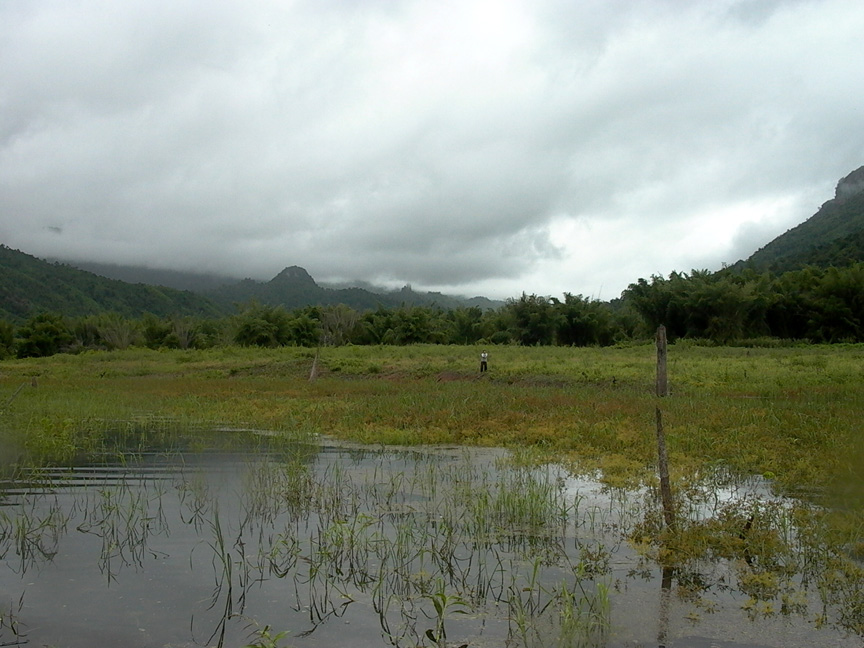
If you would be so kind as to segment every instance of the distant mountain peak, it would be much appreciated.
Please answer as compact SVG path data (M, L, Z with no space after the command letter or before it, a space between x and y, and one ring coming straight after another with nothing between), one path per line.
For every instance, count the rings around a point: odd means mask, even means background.
M846 176L839 181L835 193L835 199L840 200L845 200L864 191L864 165Z
M285 268L277 275L272 279L270 283L287 283L317 285L315 281L309 273L303 268L295 265Z

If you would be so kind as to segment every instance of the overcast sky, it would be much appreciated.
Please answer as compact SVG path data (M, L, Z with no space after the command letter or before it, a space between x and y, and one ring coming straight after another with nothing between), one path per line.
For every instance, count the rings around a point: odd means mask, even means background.
M386 285L499 298L570 293L609 300L639 278L695 269L715 269L744 257L813 214L833 193L838 180L864 163L864 4L858 0L316 0L298 1L110 0L0 1L0 243L37 256L141 265L269 279L288 265L302 265L320 282L359 279Z

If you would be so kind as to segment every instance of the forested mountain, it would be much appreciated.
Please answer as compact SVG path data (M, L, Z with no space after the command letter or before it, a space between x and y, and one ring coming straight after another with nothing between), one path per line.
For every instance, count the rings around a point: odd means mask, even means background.
M123 281L106 277L63 263L46 261L4 246L0 246L0 318L18 322L40 312L53 312L75 317L113 311L124 316L136 317L149 313L160 316L181 316L222 317L236 312L238 305L253 301L290 310L310 306L346 305L361 311L404 306L438 306L442 308L472 307L494 308L502 304L482 297L467 299L435 293L419 293L406 286L398 291L378 293L359 288L332 289L319 286L305 269L295 266L286 268L270 281L261 282L248 279L217 285L217 277L190 273L150 271L119 266L91 266L141 279L163 277L178 285L197 286L194 291Z
M147 268L143 267L85 261L75 261L59 258L47 260L51 262L57 262L77 268L104 277L134 284L138 283L166 287L200 293L219 288L224 285L239 282L237 278L215 274Z
M341 303L361 310L406 305L435 305L444 308L452 308L477 306L484 309L500 307L503 302L489 299L481 296L469 298L446 295L435 292L415 292L409 285L395 291L376 287L365 282L361 285L330 286L318 284L305 269L298 266L287 267L271 280L262 282L247 278L242 280L225 275L166 270L92 262L56 260L98 275L131 283L141 283L168 287L195 292L213 299L225 308L254 299L264 304L294 308L316 305L323 306Z
M286 268L268 282L259 282L247 279L237 283L224 285L218 289L207 291L206 295L224 307L253 300L272 306L282 306L290 310L311 305L324 306L343 304L358 310L365 310L406 306L429 306L434 305L444 308L479 306L483 308L493 308L501 304L482 297L468 299L444 295L440 293L417 293L407 286L398 291L384 292L374 292L359 288L328 288L318 285L305 269L296 266Z
M811 265L822 268L847 266L853 263L864 261L864 167L860 167L839 181L833 199L829 200L808 220L778 237L745 260L734 265L735 270L747 267L757 270L769 270L777 274Z
M148 312L161 317L174 316L187 316L212 317L224 314L214 301L190 292L141 284L131 284L99 276L89 272L58 263L50 263L19 251L0 245L0 318L13 322L20 321L40 312L52 312L72 316L94 315L105 312L114 312L124 316L138 317Z

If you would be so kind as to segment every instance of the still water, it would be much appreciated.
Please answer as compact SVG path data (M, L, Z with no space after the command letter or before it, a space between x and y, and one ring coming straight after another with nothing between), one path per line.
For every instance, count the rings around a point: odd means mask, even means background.
M265 445L227 450L115 453L83 465L32 471L3 484L0 506L0 645L167 647L216 646L649 646L723 648L759 646L861 646L861 640L830 620L826 605L800 576L792 576L796 589L772 590L761 598L739 584L743 571L757 568L729 559L697 560L685 570L663 571L632 537L648 511L657 508L650 491L610 490L592 480L574 478L555 466L523 468L504 451L445 448L367 450L326 443ZM689 516L710 519L735 502L770 501L779 512L785 507L758 481L719 486L691 498Z

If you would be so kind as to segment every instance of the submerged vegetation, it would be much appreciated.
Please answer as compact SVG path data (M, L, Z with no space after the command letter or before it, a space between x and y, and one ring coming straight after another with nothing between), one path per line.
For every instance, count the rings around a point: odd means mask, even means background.
M350 623L352 637L369 645L439 648L449 646L624 646L663 636L685 618L690 625L706 614L758 623L781 617L796 639L815 645L837 645L838 630L861 634L861 572L832 542L815 506L769 496L759 481L734 481L734 492L718 494L731 484L720 472L690 485L681 498L680 527L671 532L656 527L657 507L652 490L599 489L592 481L573 479L557 465L536 465L536 457L458 448L369 450L332 444L319 454L311 444L289 438L232 433L234 451L216 461L184 449L126 455L77 470L26 470L0 515L0 553L10 569L0 579L17 601L0 621L0 635L21 642L65 636L62 646L93 645L106 636L98 623L73 638L65 631L74 615L89 617L116 592L127 592L134 581L160 582L148 603L121 608L125 645L141 631L142 645L188 646L185 636L205 646L290 646L346 644L340 628ZM31 632L27 620L37 615L44 588L62 588L70 575L96 602L69 601ZM180 603L167 610L157 603L168 587ZM635 612L633 598L648 593L652 602ZM669 605L678 609L670 623Z

